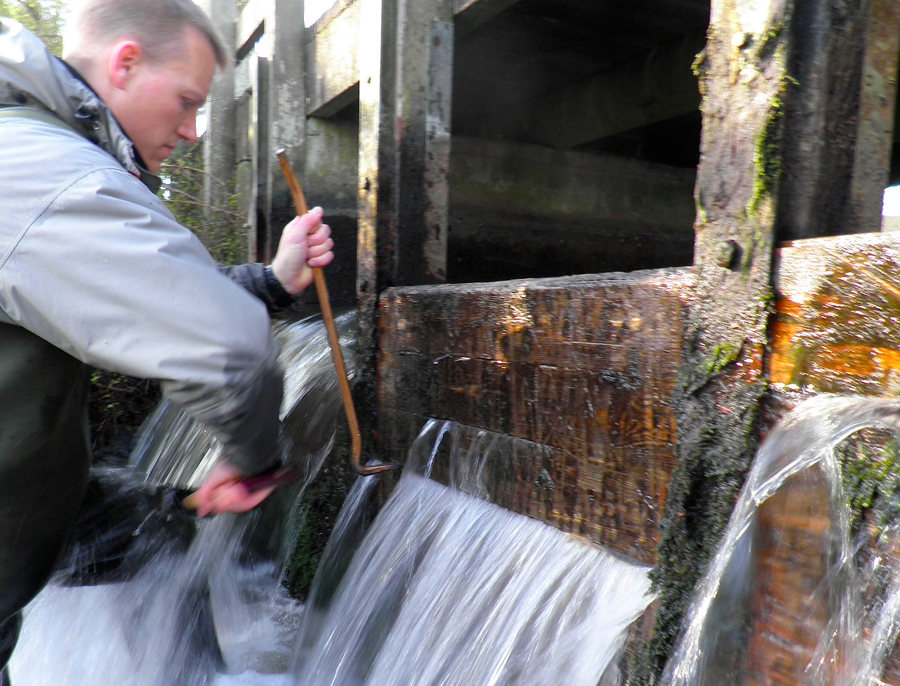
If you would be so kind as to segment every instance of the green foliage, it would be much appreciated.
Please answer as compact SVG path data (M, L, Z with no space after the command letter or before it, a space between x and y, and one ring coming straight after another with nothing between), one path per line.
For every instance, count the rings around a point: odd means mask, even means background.
M203 169L202 146L196 145L177 152L161 171L163 186L160 193L179 222L198 236L212 256L221 264L230 265L244 263L247 255L247 218L241 211L241 196L232 190L233 184L213 177ZM206 185L211 184L211 194L219 200L214 207L205 201Z
M63 0L0 0L0 16L9 17L20 22L40 37L54 55L60 56L62 52L62 20Z
M121 458L127 456L133 439L142 422L160 400L161 395L158 382L133 378L117 373L100 370L94 370L91 377L91 386L89 406L89 419L91 428L92 448L95 452L117 452Z

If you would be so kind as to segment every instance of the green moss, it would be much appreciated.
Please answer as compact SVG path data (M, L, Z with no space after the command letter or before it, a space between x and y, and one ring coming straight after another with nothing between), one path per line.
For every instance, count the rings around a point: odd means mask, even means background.
M294 599L306 600L322 555L344 502L357 476L350 467L348 438L342 430L335 449L327 459L326 465L306 489L293 515L288 536L291 542L286 559L283 584Z
M773 60L780 65L781 79L777 90L770 103L767 123L762 134L758 140L754 154L754 164L756 171L753 189L746 211L748 218L753 219L758 214L765 200L775 195L782 173L782 143L784 112L784 96L789 88L797 84L796 80L787 73L783 48L778 39L782 34L783 25L779 23L771 28L760 42L758 52L758 60Z
M765 199L775 194L782 173L781 146L783 115L783 101L780 96L774 98L770 106L769 118L763 133L759 139L754 154L754 164L756 171L752 193L746 209L748 218L753 218L758 214Z
M736 361L737 358L740 353L741 347L730 343L724 343L715 347L711 353L705 359L703 365L703 371L704 375L709 376L720 373L726 367Z
M863 523L868 523L876 538L887 525L894 523L900 514L900 449L896 437L884 437L874 430L861 432L851 440L841 444L836 451L840 460L843 492L850 511L852 535L861 535Z

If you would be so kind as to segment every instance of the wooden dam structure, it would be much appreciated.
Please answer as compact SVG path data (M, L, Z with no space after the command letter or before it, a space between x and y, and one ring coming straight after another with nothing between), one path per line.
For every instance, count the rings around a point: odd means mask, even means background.
M401 462L426 419L434 417L523 439L535 446L492 475L494 501L655 567L658 598L635 631L629 650L644 667L624 669L631 683L652 683L678 628L684 604L714 547L757 446L774 420L802 396L825 392L889 395L900 389L900 236L882 216L883 190L900 179L900 147L895 143L900 4L897 0L629 0L338 0L310 26L304 26L304 0L206 0L236 58L214 84L206 143L207 167L221 178L235 178L247 206L250 257L268 259L293 208L273 151L283 147L296 168L310 204L323 206L336 241L336 262L326 273L334 304L358 310L361 375L355 389L363 418L365 446L381 459ZM755 649L757 683L796 683L790 671L809 649L786 621Z

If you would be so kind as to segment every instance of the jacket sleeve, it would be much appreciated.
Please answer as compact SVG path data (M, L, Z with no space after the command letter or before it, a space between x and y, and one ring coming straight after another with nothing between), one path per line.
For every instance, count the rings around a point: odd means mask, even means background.
M236 266L219 266L222 273L263 302L271 316L276 316L288 310L294 302L294 297L285 290L275 276L270 266L265 266L259 263L250 263Z
M88 364L138 377L159 379L166 394L207 427L223 445L223 458L250 475L271 466L278 458L279 414L283 384L268 314L263 303L224 275L194 235L177 223L162 202L123 169L105 168L78 177L47 203L0 258L0 305L8 318Z

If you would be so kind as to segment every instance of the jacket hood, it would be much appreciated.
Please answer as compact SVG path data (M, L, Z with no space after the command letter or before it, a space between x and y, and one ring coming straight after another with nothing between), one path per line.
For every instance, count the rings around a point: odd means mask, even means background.
M50 54L40 39L17 22L7 18L0 18L0 107L30 107L48 111L111 155L128 171L139 176L153 189L156 178L140 165L133 145L108 108L90 87L63 61Z

